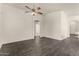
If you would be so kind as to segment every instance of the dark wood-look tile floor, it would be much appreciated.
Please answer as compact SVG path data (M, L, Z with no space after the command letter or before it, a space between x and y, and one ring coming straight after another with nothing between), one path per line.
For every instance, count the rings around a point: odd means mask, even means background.
M61 40L57 40L44 37L40 39L39 46L40 47L37 47L34 39L21 41L20 42L16 42L7 44L3 44L3 45L0 51L0 55L5 56L38 56L36 55L43 56L79 56L79 39L77 37L73 36L72 36L68 38L60 41Z

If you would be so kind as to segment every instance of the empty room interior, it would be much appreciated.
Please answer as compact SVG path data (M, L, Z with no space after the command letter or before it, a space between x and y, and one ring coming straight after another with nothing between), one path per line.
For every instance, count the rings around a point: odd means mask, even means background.
M79 3L0 3L0 56L79 56Z

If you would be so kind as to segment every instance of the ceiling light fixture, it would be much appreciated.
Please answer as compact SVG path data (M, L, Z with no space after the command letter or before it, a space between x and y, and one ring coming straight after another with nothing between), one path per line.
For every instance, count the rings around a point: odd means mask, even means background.
M32 13L30 14L34 16L38 14L34 12L32 12Z

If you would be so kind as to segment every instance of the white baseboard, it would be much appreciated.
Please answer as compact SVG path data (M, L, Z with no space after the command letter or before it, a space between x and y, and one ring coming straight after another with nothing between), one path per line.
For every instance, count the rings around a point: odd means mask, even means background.
M62 37L58 37L48 36L43 36L46 37L53 39L59 40L63 40L71 36Z
M11 41L7 42L7 41L2 44L6 44L15 42L27 40L35 39L32 37L28 38L24 38L19 40L13 41Z

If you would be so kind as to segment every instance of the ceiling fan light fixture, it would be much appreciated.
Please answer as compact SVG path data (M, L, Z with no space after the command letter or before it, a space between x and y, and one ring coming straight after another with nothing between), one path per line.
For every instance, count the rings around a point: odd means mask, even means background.
M38 14L36 12L32 12L32 13L30 14L34 16Z

